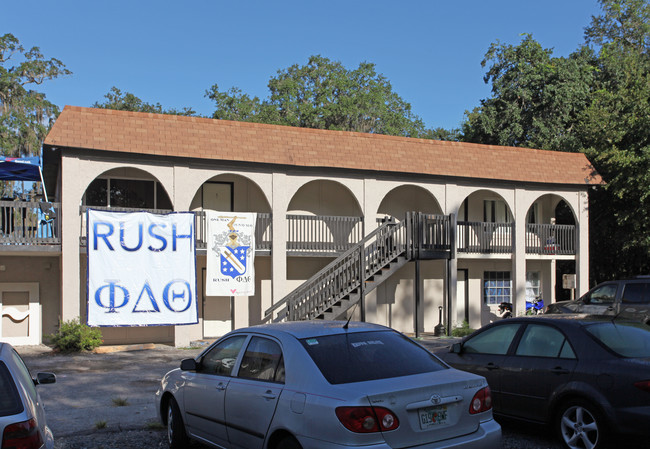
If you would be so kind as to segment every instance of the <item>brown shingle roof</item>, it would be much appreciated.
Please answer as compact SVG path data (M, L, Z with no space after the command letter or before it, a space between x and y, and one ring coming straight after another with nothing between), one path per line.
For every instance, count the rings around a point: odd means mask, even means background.
M277 164L311 167L326 167L514 181L566 184L598 184L603 181L583 154L410 138L337 131L331 131L190 117L66 106L45 140L45 145L53 147L67 147L152 155Z

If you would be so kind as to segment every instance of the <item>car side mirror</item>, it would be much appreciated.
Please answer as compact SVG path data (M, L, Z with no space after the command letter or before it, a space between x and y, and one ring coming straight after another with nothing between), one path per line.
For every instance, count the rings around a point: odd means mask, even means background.
M34 380L35 385L50 384L55 383L56 381L56 375L53 373L46 372L42 372L37 374L36 378Z
M450 351L451 353L460 354L461 354L462 350L462 344L460 343L455 343L451 346Z
M180 369L183 371L193 371L197 370L198 365L195 359L191 358L187 358L189 359L183 359L181 362Z

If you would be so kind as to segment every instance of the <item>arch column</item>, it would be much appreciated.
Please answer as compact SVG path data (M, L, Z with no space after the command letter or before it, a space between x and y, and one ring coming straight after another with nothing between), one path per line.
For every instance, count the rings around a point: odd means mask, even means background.
M272 248L271 252L272 264L272 303L274 304L282 299L289 291L287 284L287 251L286 247L287 237L287 218L286 218L289 201L287 187L287 175L279 173L274 173L272 179L272 194L271 198L272 218Z
M512 285L513 304L514 308L513 313L514 316L525 313L526 307L525 301L526 291L526 246L525 242L526 228L526 217L528 209L524 191L520 189L515 189L515 195L513 213L515 226L513 243L512 274L513 287Z
M81 218L79 212L79 177L73 174L80 172L79 160L75 158L62 157L61 164L61 174L71 173L67 176L62 174L61 181L61 241L62 245L61 266L61 298L60 319L65 321L80 317L81 306L84 300L81 289L79 233L81 226Z
M576 269L576 298L578 298L589 290L589 211L588 196L587 192L583 191L577 193L578 206L576 210L577 222Z

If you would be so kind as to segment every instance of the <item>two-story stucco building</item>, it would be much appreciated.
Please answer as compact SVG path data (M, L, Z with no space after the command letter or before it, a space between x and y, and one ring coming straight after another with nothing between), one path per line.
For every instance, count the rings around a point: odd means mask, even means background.
M377 229L388 216L403 222L406 212L415 211L446 219L449 243L444 256L405 261L384 280L363 294L362 307L347 313L409 333L417 331L432 332L442 316L447 328L467 320L474 329L496 318L496 308L501 301L514 302L515 314L524 313L526 297L540 296L547 302L554 301L561 286L557 266L576 274L576 295L588 289L588 189L603 182L584 155L580 154L311 129L66 106L46 139L43 151L45 181L57 213L52 233L45 240L40 233L20 243L6 237L0 249L0 308L13 310L13 315L3 313L0 338L23 338L17 342L39 342L43 335L54 331L59 319L86 318L86 272L85 208L120 210L193 211L196 215L197 290L199 299L198 325L127 328L101 328L106 343L149 342L172 342L179 345L194 340L219 336L232 328L260 323L273 318L265 313L306 280ZM209 297L204 294L206 254L201 232L206 210L257 212L256 293L251 297Z

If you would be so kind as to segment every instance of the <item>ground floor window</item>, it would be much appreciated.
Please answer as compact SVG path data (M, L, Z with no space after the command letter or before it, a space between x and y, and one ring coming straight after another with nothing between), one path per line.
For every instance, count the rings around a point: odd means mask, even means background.
M512 284L510 273L509 271L486 271L484 274L484 300L487 305L497 305L503 302L512 302L511 296Z

